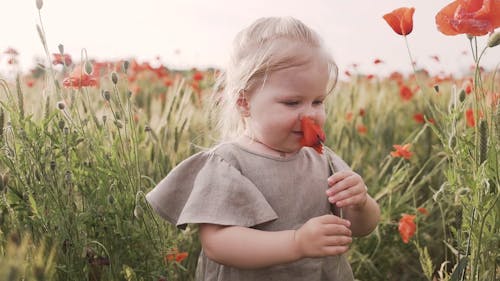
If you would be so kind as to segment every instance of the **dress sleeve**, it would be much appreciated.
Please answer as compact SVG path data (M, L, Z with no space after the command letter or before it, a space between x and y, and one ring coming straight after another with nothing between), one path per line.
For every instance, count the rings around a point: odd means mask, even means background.
M207 223L223 225L234 225L250 227L279 218L275 212L257 187L237 169L222 158L212 152L200 152L187 159L176 167L151 191L146 195L146 199L160 216L183 230L188 223Z

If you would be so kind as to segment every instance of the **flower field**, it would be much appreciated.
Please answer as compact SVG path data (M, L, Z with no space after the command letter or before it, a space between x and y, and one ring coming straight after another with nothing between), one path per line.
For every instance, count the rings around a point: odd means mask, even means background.
M216 69L177 70L134 60L112 61L93 61L90 54L66 54L62 45L56 50L49 50L45 41L45 32L42 25L37 28L48 59L27 73L17 72L16 49L0 50L6 59L1 72L15 73L14 78L0 77L0 280L193 280L200 245L195 225L181 231L163 221L147 204L144 197L174 166L187 157L216 143L215 123L211 97L216 78L221 72ZM497 69L486 71L481 68L481 56L491 48L498 48L499 34L490 32L500 25L498 1L492 1L489 17L473 18L452 26L439 25L445 35L468 34L471 45L471 71L462 77L445 74L434 76L417 67L408 75L395 72L386 77L368 73L346 72L347 80L341 80L327 99L326 143L365 179L369 192L381 207L381 220L376 230L367 237L355 239L348 253L355 277L359 280L500 280L500 204L498 200L500 192L500 76ZM401 49L411 33L413 10L400 10L388 14L386 21L401 39ZM469 29L467 22L485 19L490 25L483 30ZM457 16L454 6L445 8L440 18ZM477 46L476 36L490 36L488 46ZM374 64L384 63L374 57Z

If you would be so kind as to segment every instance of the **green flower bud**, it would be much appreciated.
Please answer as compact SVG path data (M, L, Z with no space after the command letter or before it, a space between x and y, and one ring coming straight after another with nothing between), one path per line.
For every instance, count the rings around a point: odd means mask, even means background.
M492 48L500 44L500 32L496 32L490 36L488 40L488 47Z
M143 216L144 212L143 208L139 205L136 205L133 212L135 217L138 219L141 219Z
M85 72L90 75L91 74L93 69L92 64L92 63L87 60L85 63Z

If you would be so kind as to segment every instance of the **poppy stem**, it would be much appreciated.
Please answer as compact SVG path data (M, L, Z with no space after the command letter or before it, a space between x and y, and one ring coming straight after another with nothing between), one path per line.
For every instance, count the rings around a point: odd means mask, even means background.
M329 168L332 174L332 175L336 172L333 164L333 160L330 154L334 152L329 148L327 146L326 147L322 141L321 144L322 144L324 149L327 150L325 154L327 159L328 165L329 163ZM344 219L343 212L342 208L338 208L339 212L339 216Z

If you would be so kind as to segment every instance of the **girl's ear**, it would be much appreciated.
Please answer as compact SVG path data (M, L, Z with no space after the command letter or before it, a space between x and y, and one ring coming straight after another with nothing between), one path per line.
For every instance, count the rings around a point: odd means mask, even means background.
M238 109L242 117L249 117L250 115L250 108L249 103L246 97L245 91L240 91L238 95L238 98L236 102Z

